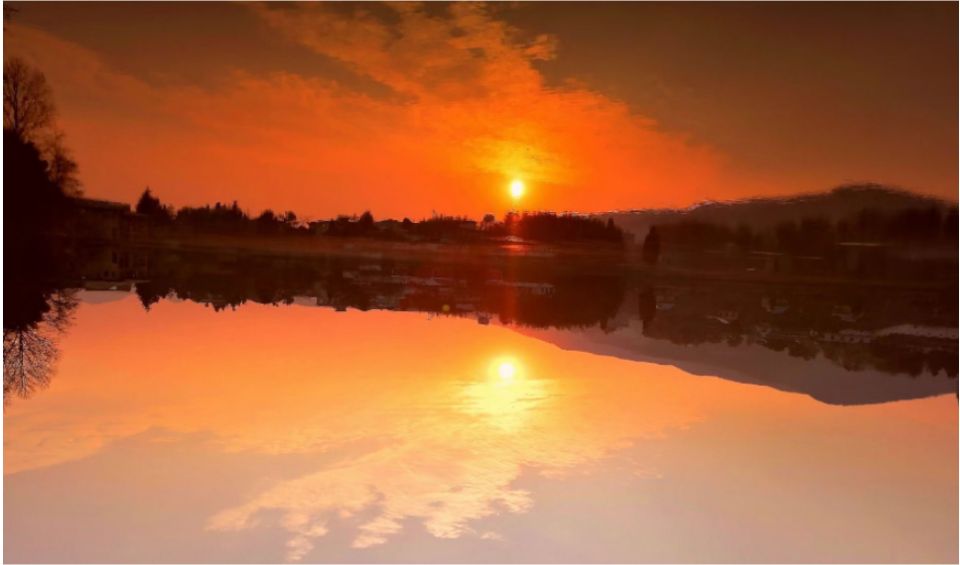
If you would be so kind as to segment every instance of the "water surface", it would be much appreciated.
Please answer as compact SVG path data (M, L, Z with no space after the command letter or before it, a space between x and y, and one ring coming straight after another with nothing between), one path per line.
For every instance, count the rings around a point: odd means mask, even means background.
M932 377L872 376L916 384L922 391L899 400L824 401L809 391L781 390L778 370L815 376L829 368L784 355L781 365L763 361L749 371L767 373L773 385L710 375L730 371L687 348L696 370L678 361L647 362L616 344L632 330L531 329L429 313L248 304L221 312L193 301L162 299L145 310L132 292L81 292L71 328L58 338L59 358L47 387L6 403L4 418L4 550L7 561L51 562L492 561L542 562L957 561L957 405L954 384L929 386Z

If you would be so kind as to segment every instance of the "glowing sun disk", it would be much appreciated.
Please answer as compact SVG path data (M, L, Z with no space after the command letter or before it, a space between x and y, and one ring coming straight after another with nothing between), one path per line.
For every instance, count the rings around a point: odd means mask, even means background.
M513 379L516 374L516 367L513 363L508 361L505 361L500 363L497 369L497 373L502 380L508 381Z
M518 199L524 195L525 189L525 185L523 181L519 179L514 179L510 184L509 190L512 198Z

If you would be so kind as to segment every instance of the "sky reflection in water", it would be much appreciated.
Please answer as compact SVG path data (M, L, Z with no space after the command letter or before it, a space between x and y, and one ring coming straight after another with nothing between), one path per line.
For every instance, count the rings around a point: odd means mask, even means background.
M5 551L9 559L32 561L778 561L782 560L955 561L957 557L957 405L954 396L854 407L828 406L805 396L684 373L676 368L564 350L502 327L411 313L249 305L219 314L194 303L164 300L145 313L132 295L104 304L81 304L75 325L64 338L57 376L48 389L30 399L13 401L5 410Z

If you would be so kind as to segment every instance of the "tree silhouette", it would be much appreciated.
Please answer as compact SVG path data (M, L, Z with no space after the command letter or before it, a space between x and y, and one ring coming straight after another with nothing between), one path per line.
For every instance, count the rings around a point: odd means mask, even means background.
M15 57L4 61L4 82L3 86L4 108L4 129L12 131L22 140L33 140L39 131L51 125L55 114L55 109L50 88L43 73L31 67L22 59Z
M149 311L151 306L170 294L173 290L168 286L156 281L143 281L136 283L135 291L145 310Z
M283 223L291 225L297 223L297 216L294 211L288 210L282 215L281 220Z
M36 146L31 142L23 140L13 130L4 130L3 154L4 158L3 176L5 188L4 201L6 208L4 227L4 251L7 255L6 260L22 269L30 269L31 265L43 269L52 266L39 264L46 261L39 249L48 244L53 245L52 241L44 242L40 240L58 225L61 214L67 208L68 202L59 186L49 178L49 169Z
M79 167L64 143L64 132L54 131L44 142L44 152L48 165L48 175L51 181L58 186L65 195L77 197L82 194L81 183L77 175Z
M24 329L4 331L4 372L3 383L4 401L8 403L11 393L23 398L28 397L37 390L47 387L50 382L55 362L58 356L58 350L53 339L43 333L37 328L24 328Z
M614 243L623 243L623 232L610 221L604 222L600 219L574 214L557 214L549 212L537 212L535 213L524 213L519 216L508 214L504 222L508 233L516 232L520 236L526 239L547 242L582 241L604 241Z
M32 286L38 282L11 281L16 288L9 290L5 289L5 298L17 298L4 315L3 386L5 404L14 395L25 398L49 385L59 353L56 337L67 329L78 303L73 292L62 290L45 291L39 286Z
M141 214L160 221L168 221L172 219L172 214L169 208L163 205L160 200L152 194L148 186L142 194L136 205L135 209L136 213Z
M254 220L262 229L266 230L274 228L278 220L274 212L270 209L266 209Z
M374 226L374 219L372 215L369 211L365 211L360 217L358 221L358 226L362 234L363 233L367 233L373 230Z

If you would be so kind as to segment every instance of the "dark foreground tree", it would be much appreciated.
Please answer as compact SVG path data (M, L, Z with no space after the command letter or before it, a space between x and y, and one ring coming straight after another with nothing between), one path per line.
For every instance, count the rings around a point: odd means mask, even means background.
M63 194L73 197L78 197L82 195L82 186L78 176L79 167L64 143L64 134L59 131L53 131L43 142L43 153L48 165L48 176L53 183L58 186Z
M4 129L12 131L22 140L35 140L39 132L52 124L55 112L51 91L43 73L27 64L23 59L13 57L4 62L3 92L4 102Z
M48 165L42 158L40 152L32 142L22 140L13 130L5 130L3 147L4 159L3 173L4 187L4 249L11 264L18 264L22 270L25 264L16 262L23 259L32 262L39 261L38 240L58 227L62 214L68 205L68 200L61 189L50 178ZM26 255L21 257L18 252L22 252Z

